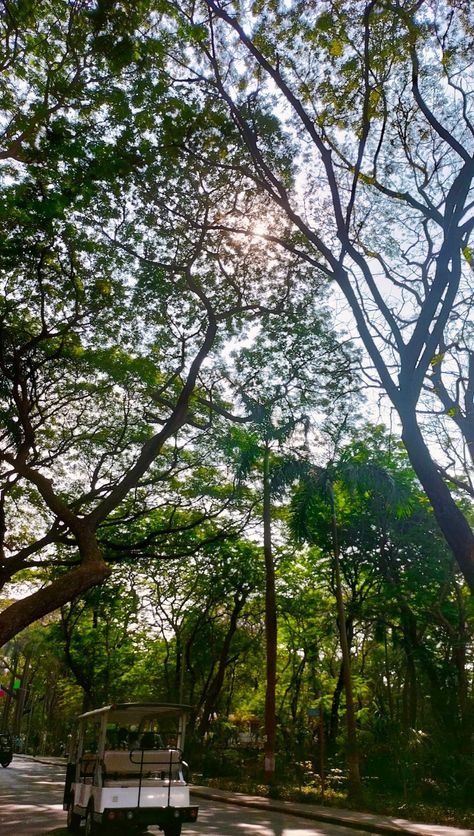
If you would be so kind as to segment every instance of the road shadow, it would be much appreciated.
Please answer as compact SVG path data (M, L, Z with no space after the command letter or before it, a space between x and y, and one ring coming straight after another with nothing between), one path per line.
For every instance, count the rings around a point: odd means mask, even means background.
M63 827L59 827L61 828L55 828L44 831L40 834L37 835L39 836L54 836L68 836L68 832L67 828Z
M54 827L45 831L35 831L35 836L69 836L69 833L66 827ZM161 831L158 831L158 829L155 829L144 832L144 836L148 833L148 836L159 836L160 833L162 836Z

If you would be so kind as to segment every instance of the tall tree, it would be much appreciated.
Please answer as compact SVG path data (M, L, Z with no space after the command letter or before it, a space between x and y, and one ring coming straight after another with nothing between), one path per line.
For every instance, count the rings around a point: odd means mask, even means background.
M209 0L200 4L177 3L184 21L198 28L201 60L207 62L207 83L227 106L247 152L255 181L292 225L290 236L261 230L263 236L294 252L336 284L347 300L369 360L367 374L383 387L400 418L404 441L413 466L431 502L440 527L470 587L474 592L474 532L453 488L453 479L472 495L472 481L458 472L432 447L423 411L428 407L441 427L450 422L472 455L474 372L467 319L472 315L471 252L469 242L473 226L470 205L474 169L471 76L472 18L468 2L350 2L296 3L289 7L260 2L247 10L238 4ZM278 112L299 151L297 189L265 146L265 125ZM243 235L249 232L244 223L234 225Z
M135 490L144 490L148 481L160 482L180 457L176 435L182 430L183 442L208 427L216 395L216 376L211 369L216 350L243 322L284 304L288 294L286 268L275 267L272 284L261 288L263 248L240 245L217 229L216 217L235 210L240 200L253 207L262 200L249 177L215 176L209 154L229 122L222 107L167 71L167 52L173 42L179 57L179 39L160 23L147 4L71 4L63 0L46 0L37 4L8 3L2 25L8 77L3 78L6 113L4 172L1 196L2 234L0 264L0 407L3 427L0 436L0 583L6 585L27 568L32 592L0 612L0 644L37 619L107 578L110 568L100 541L108 516ZM199 147L207 148L208 159L200 160ZM193 163L186 147L194 147Z
M354 359L349 346L341 347L330 327L330 318L320 299L311 299L310 284L306 293L300 292L296 303L288 305L284 315L263 318L259 331L253 334L250 344L242 346L234 352L233 363L226 373L236 391L236 398L246 412L238 419L247 423L248 431L231 431L230 442L240 480L252 478L261 496L261 510L265 587L266 693L265 700L265 781L271 783L275 777L276 753L276 693L278 637L275 559L274 551L275 503L302 470L306 469L306 437L317 410L324 414L332 408L335 412L352 379Z
M317 544L323 555L338 553L339 568L334 564L334 595L343 598L338 610L349 614L345 619L351 626L347 650L342 648L345 665L354 631L361 631L363 624L373 634L373 622L394 633L403 652L402 703L404 707L398 730L407 739L420 720L417 704L420 676L427 677L430 691L436 681L432 694L434 709L443 677L434 672L440 662L434 662L428 634L432 631L438 600L442 609L458 597L451 557L404 452L390 441L381 427L372 427L340 451L336 466L330 467L332 493L325 497L321 489L325 482L315 468L294 494L292 523L296 532L309 542ZM459 681L459 703L452 715L460 723L464 675L458 659ZM354 706L352 700L346 698L346 715L349 741L355 732L347 715ZM385 634L385 679L390 690L392 677L387 661L387 647ZM394 722L393 700L389 690L387 712ZM464 628L460 629L459 640L462 647ZM336 550L334 540L335 521L337 540ZM450 618L451 630L456 629Z
M293 499L294 514L292 519L293 529L297 535L302 535L311 542L318 543L307 515L314 501L314 494L320 494L329 506L327 525L330 532L330 550L333 567L337 617L342 658L342 666L341 671L346 703L346 719L348 748L349 788L351 795L356 796L360 791L361 785L359 755L351 663L350 645L348 635L348 621L346 614L342 581L339 535L339 527L335 483L338 478L331 462L328 467L320 471L315 479L316 470L308 473Z

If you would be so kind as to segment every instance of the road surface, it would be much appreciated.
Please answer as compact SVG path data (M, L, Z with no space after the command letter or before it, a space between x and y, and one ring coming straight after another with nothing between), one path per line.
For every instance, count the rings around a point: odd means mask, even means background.
M6 769L0 768L0 833L5 836L67 836L65 821L66 816L62 808L62 800L64 767L14 758L12 764ZM197 799L200 809L198 823L184 826L182 836L271 836L367 836L367 832L320 823L272 812L253 810L201 799ZM157 828L150 828L148 833L157 835L162 832Z

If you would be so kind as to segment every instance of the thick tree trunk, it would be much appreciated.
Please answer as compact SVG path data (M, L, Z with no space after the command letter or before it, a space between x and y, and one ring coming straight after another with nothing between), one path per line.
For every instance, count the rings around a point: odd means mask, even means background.
M110 574L110 570L103 559L96 540L95 534L84 527L77 539L81 561L77 568L69 571L53 580L49 585L16 602L0 613L0 647L30 624L62 606L93 587L103 582Z
M104 561L98 546L96 533L99 526L136 485L159 455L164 445L189 419L189 404L202 365L213 345L217 332L217 323L212 306L190 273L187 277L189 289L200 300L206 311L208 323L201 345L190 365L184 384L168 419L160 431L144 443L134 465L126 470L117 483L86 517L78 516L55 489L53 482L42 473L26 463L28 446L16 455L3 453L4 460L22 477L36 487L43 499L46 507L69 533L75 538L79 554L77 568L71 568L48 585L24 599L15 602L0 614L0 647L30 624L57 609L105 580L110 574L110 570ZM2 586L11 580L19 569L27 567L26 556L17 557L14 570L12 562L0 566L0 582ZM48 536L44 538L43 548L58 541ZM33 427L29 425L27 429L30 435L34 437ZM0 514L0 534L4 524ZM47 559L45 567L51 566Z
M456 582L456 595L458 606L458 624L457 635L453 637L453 660L457 671L458 691L458 700L461 724L463 727L467 725L468 717L468 695L469 689L468 666L467 650L469 643L469 632L467 627L464 604L461 591ZM469 737L467 734L464 739L467 741Z
M414 408L404 409L398 407L403 429L402 436L409 458L419 480L431 503L439 527L452 551L457 563L467 582L472 593L474 593L474 534L467 520L457 505L436 466L426 445L416 419Z

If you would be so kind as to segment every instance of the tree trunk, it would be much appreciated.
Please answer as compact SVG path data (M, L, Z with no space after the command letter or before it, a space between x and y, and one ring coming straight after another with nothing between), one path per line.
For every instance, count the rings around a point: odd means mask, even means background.
M266 647L266 684L265 707L265 722L264 781L269 784L273 782L275 778L276 722L276 674L277 652L277 625L275 583L275 577L272 548L271 529L270 467L269 460L269 448L266 444L264 458L263 493L264 561L265 565L265 625Z
M386 683L389 714L391 722L393 722L395 716L393 699L392 688L391 674L389 662L387 635L387 629L385 626L384 635L384 662Z
M426 445L416 420L415 407L409 406L406 410L397 405L402 423L402 438L412 465L431 503L438 524L471 590L474 595L474 534L464 515L458 507L436 466Z
M328 739L327 744L331 752L334 752L336 748L336 741L339 729L339 711L341 696L344 686L344 681L343 664L341 664L336 685L332 697L330 719Z
M25 659L22 672L19 677L21 681L21 685L17 692L17 702L12 731L14 737L20 737L21 735L23 715L30 678L31 649L25 651Z
M96 533L88 528L82 521L78 520L75 533L78 546L80 563L78 567L61 575L46 586L33 593L26 598L19 600L0 613L0 647L30 624L62 606L105 580L109 576L111 571L104 561L96 539Z
M458 626L457 635L453 639L453 659L457 672L458 694L458 699L461 727L468 726L468 701L469 683L467 670L468 666L467 651L469 643L469 632L467 626L464 603L461 591L458 584L455 579L455 588L458 607ZM464 739L468 745L469 735L463 735Z
M2 728L8 729L10 720L10 714L14 690L14 684L17 673L19 658L19 653L15 652L12 658L12 664L10 682L9 688L7 689L5 701L3 708L2 719Z
M404 685L404 695L403 699L404 711L404 724L406 729L415 729L417 726L418 708L418 688L419 688L416 662L416 658L420 648L420 642L418 635L416 618L412 611L407 604L401 601L401 624L403 635L403 644L406 661L406 673Z
M402 720L405 733L417 727L418 701L418 690L417 675L413 648L411 648L405 643L405 653L406 659L405 672L402 697L402 707L403 711Z
M238 626L238 620L247 598L243 592L240 598L236 593L234 600L234 605L228 627L220 654L216 673L211 682L208 689L198 730L202 738L209 729L210 723L210 719L216 709L216 705L224 683L225 674L229 663L229 655L231 643Z
M351 663L348 639L347 634L344 602L342 592L337 525L335 509L334 496L331 494L332 518L332 527L333 549L336 589L336 597L340 640L343 664L344 687L346 702L346 718L348 749L347 758L349 774L348 781L349 796L355 797L360 793L361 787L356 721L352 685Z

